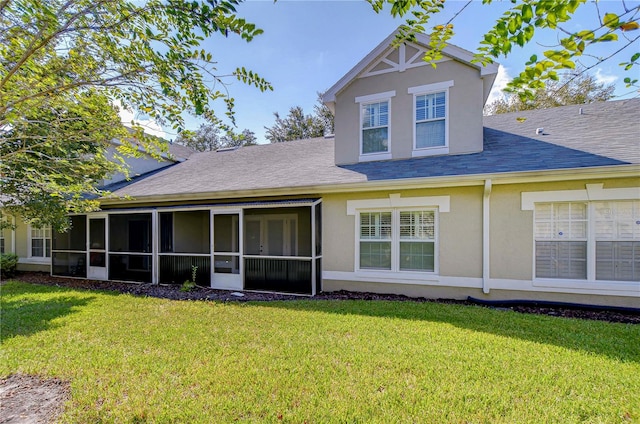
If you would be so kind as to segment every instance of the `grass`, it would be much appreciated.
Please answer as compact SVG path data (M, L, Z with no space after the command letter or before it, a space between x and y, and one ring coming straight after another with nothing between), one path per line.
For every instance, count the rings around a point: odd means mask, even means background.
M26 284L15 281L2 285L2 304L0 377L18 372L69 379L72 392L61 422L261 422L322 423L333 422L384 423L407 422L441 423L445 422L502 423L640 422L640 326L529 315L466 306L408 302L318 301L307 300L248 304L175 301Z

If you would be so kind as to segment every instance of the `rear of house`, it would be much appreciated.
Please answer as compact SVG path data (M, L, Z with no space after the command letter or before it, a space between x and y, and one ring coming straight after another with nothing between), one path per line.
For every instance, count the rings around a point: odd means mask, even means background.
M535 299L593 304L640 307L640 99L635 99L483 117L481 112L498 69L494 66L484 67L471 63L472 54L450 45L435 70L420 60L429 41L420 35L415 42L392 47L393 33L330 89L323 99L335 112L335 133L333 137L189 155L188 159L114 187L113 192L131 199L104 199L99 213L72 216L72 229L66 234L50 234L47 229L30 228L16 219L15 231L4 231L3 243L22 256L22 270L39 266L55 275L180 285L195 272L197 283L221 289L277 291L313 295L321 291L343 290L394 293L434 298Z

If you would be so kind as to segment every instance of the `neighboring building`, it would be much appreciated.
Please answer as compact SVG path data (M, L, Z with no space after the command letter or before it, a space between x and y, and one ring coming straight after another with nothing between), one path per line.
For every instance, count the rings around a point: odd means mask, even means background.
M419 35L416 41L392 48L393 33L325 94L324 100L335 112L335 139L317 139L192 154L188 159L111 188L115 194L132 196L132 200L103 199L101 213L72 216L73 228L69 233L52 235L50 260L52 274L155 283L181 283L191 276L192 266L197 266L197 283L218 288L279 291L306 294L336 290L369 291L435 298L536 299L640 307L640 98L484 117L482 111L498 68L471 63L472 54L456 47L447 47L436 69L420 61L429 40ZM20 245L28 245L32 255L47 251L48 233L18 226L12 241L21 256Z

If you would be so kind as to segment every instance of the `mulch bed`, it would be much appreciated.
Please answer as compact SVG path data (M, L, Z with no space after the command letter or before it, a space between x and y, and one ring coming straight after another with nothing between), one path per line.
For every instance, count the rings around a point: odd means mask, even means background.
M476 305L471 302L462 300L413 298L401 295L368 293L343 291L320 293L313 297L302 297L293 295L244 291L240 293L231 291L199 287L187 292L181 291L179 285L161 285L115 282L56 277L51 276L45 273L20 273L16 278L24 282L67 287L78 289L105 290L135 295L180 300L234 301L238 302L255 301L298 300L302 298L319 301L324 300L381 300L423 302L433 302L468 305ZM544 305L534 305L524 304L498 308L504 310L510 310L521 313L537 314L562 317L635 324L640 324L640 309L625 311L617 311L604 309L596 310L590 308L570 307L552 307Z

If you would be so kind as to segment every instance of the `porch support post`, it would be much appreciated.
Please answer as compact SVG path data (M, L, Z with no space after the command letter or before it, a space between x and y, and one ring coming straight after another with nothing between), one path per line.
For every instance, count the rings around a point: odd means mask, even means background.
M159 233L160 235L159 226L158 212L155 208L151 213L152 223L152 235L151 233L152 241L152 284L159 284L159 258L158 254L159 248Z
M316 222L315 205L310 205L311 217L311 278L311 292L312 296L316 296L316 235Z

